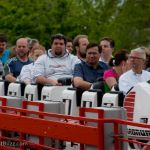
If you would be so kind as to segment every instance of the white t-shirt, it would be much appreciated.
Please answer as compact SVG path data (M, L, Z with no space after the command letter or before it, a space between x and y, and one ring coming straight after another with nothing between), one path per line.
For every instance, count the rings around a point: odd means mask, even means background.
M35 83L33 79L33 75L34 63L30 63L32 64L25 65L22 67L20 75L18 76L18 80L22 82L29 83Z
M120 76L119 81L119 90L124 92L125 95L132 87L133 87L138 83L142 82L146 82L146 81L150 80L150 72L143 70L141 74L137 74L135 73L131 70L128 71Z

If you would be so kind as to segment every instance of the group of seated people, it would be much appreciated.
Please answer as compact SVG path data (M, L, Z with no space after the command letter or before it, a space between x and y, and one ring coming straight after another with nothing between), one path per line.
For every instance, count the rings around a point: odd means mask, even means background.
M6 46L6 40L0 37L0 59L2 64L4 64L3 75L6 81L13 82L20 81L26 84L37 83L45 85L45 84L49 84L55 86L60 86L63 84L57 81L62 77L71 78L72 82L72 86L85 90L88 90L94 87L95 83L103 82L105 92L112 90L118 84L118 90L122 91L126 95L128 91L138 83L141 82L145 82L150 80L150 71L145 70L146 56L146 48L141 47L131 50L131 52L124 50L117 51L112 57L112 53L114 48L114 41L110 38L107 37L102 39L99 44L93 43L89 43L87 35L80 35L76 36L73 42L74 49L76 50L76 56L72 54L72 50L70 41L67 49L67 40L65 36L61 34L57 34L51 37L51 48L47 52L45 49L38 41L34 40L31 43L31 40L27 38L19 38L16 42L15 50L16 56L8 60L8 50L3 51Z
M74 39L73 44L77 54L76 56L66 49L67 41L66 37L61 34L57 34L51 37L51 48L47 52L44 47L39 44L38 41L34 41L34 46L31 46L31 41L27 38L20 38L16 41L16 45L15 49L16 53L16 57L9 59L4 65L4 69L3 69L5 80L12 82L18 81L23 82L27 84L35 83L55 85L56 86L60 86L61 84L57 79L64 77L72 79L72 84L74 87L86 90L93 88L94 84L100 82L104 82L104 88L105 92L112 90L117 84L119 90L124 92L125 94L133 87L139 82L145 82L150 80L150 73L144 69L145 64L146 60L146 53L145 48L141 47L134 49L129 53L129 51L123 50L118 51L112 56L114 45L114 41L110 38L102 38L99 44L93 43L89 43L87 35L79 35Z

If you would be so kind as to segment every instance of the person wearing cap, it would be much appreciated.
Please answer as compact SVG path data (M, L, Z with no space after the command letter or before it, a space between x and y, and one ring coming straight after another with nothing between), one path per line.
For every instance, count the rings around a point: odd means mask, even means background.
M127 95L127 92L137 84L141 82L145 82L149 80L150 80L150 72L143 70L146 60L146 55L145 51L141 48L140 47L132 50L131 51L129 58L129 61L131 69L125 73L120 76L119 81L119 87L120 91L123 91L125 95L126 93Z

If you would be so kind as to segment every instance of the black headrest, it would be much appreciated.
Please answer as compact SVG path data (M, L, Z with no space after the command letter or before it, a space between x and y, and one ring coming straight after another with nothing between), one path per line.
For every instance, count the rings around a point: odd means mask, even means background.
M72 78L66 77L64 78L60 78L58 79L58 83L61 83L63 85L71 85L72 81Z
M103 77L98 77L96 80L96 82L98 82L103 81Z
M149 80L146 82L150 84L150 80Z
M115 91L119 91L119 85L117 84L116 83L113 87Z
M93 85L93 89L98 89L102 90L103 93L105 93L104 85L104 81L97 81L99 82L94 82Z

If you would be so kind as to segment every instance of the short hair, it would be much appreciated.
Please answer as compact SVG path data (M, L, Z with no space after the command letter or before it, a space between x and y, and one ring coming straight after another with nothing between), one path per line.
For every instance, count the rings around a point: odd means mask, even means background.
M38 43L40 42L36 39L27 38L29 39L27 39L28 43L28 48L31 49L33 48L34 44Z
M38 46L33 48L32 51L33 54L35 50L42 50L44 53L46 51L44 46L40 45L38 45Z
M140 54L142 59L145 60L146 60L146 53L144 49L142 48L144 47L139 47L130 51L132 52L130 53L135 52L136 52Z
M16 46L18 42L18 41L22 40L26 40L27 44L27 46L29 49L28 44L28 39L25 37L20 37L22 38L18 38L16 41Z
M119 66L120 65L122 61L127 61L128 60L128 56L129 52L128 51L123 49L124 50L121 50L115 53L114 57L110 59L112 60L109 61L109 66L113 67L114 66Z
M115 42L112 38L108 37L103 37L100 41L100 42L105 40L109 42L112 49L113 48L115 47Z
M74 47L79 46L79 41L81 38L85 38L88 39L88 36L86 35L78 35L74 38L73 43L73 47L76 48Z
M66 38L63 34L59 33L54 35L51 37L51 45L52 45L55 39L64 40L65 46L67 42L67 39Z
M4 33L0 33L0 42L7 42L7 38Z
M73 44L73 40L71 38L67 37L66 38L67 43L68 42L72 42Z
M98 50L100 54L102 51L102 47L95 43L89 43L86 48L86 51L91 48L96 47L98 47Z

